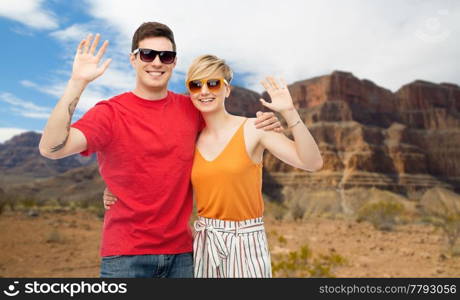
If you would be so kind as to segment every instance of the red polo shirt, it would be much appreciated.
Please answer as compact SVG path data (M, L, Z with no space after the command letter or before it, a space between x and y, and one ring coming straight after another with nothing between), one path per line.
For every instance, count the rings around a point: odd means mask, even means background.
M118 201L105 213L101 249L101 256L119 255L170 254L192 252L192 235L188 224L192 209L192 193L190 179L196 138L204 123L200 113L193 105L189 97L169 92L166 98L154 101L143 99L130 92L119 95L107 101L100 101L72 126L82 132L87 139L88 149L81 155L89 155L96 152L101 176L112 193L118 197Z

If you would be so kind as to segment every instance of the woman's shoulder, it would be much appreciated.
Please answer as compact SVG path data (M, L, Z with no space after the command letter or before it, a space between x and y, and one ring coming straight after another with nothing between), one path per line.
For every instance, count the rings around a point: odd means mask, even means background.
M258 119L254 117L255 118L245 117L241 117L245 119L243 122L245 122L245 126L248 127L256 126L255 125L255 121Z
M256 117L248 117L247 119L246 117L245 130L247 131L253 135L259 137L264 134L264 130L260 129L257 129L255 124L257 119Z

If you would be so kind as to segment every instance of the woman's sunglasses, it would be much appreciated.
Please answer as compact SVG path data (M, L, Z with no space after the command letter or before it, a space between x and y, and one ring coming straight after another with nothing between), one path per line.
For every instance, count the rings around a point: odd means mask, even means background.
M175 51L159 51L151 49L143 48L138 48L131 53L135 56L138 52L139 53L140 59L145 62L150 62L154 61L157 55L159 56L161 62L165 64L170 64L174 62L175 61L176 53Z
M207 79L189 80L187 83L188 90L192 93L199 93L204 85L206 84L207 85L207 89L211 92L218 92L223 84L227 84L228 86L228 82L225 79L221 78L217 79Z

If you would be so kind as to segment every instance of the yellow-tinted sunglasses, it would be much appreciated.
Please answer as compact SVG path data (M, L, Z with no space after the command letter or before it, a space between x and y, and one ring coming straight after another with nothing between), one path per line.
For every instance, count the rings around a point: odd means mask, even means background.
M191 94L192 93L199 93L204 85L206 84L207 88L210 92L218 92L222 86L224 84L228 85L228 82L223 78L220 78L216 79L201 79L191 80L187 81L187 87Z

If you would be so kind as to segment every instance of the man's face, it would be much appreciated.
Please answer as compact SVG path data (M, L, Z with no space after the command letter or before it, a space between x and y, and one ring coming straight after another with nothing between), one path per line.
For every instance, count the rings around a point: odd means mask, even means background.
M146 89L158 90L167 89L168 82L172 74L174 68L176 64L176 60L170 64L165 64L160 61L159 55L158 54L152 62L145 62L140 59L140 54L135 55L131 55L130 60L132 65L136 72L137 84ZM151 49L159 51L173 51L173 46L170 40L164 37L149 37L140 41L138 47L143 48Z

